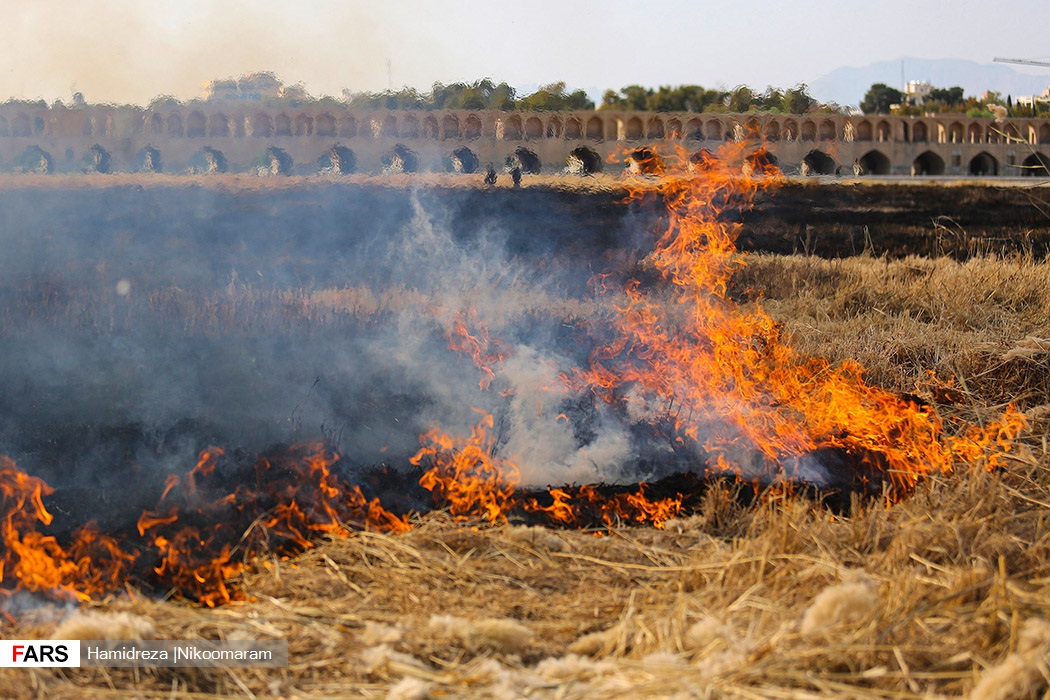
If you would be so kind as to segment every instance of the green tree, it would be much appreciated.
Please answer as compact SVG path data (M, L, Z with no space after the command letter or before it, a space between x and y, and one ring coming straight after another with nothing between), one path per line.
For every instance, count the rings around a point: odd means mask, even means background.
M755 104L756 100L753 91L746 86L737 86L729 95L727 107L730 112L746 112Z
M954 86L950 88L935 88L929 92L926 97L926 101L937 102L949 107L957 107L962 105L964 101L964 89L958 86Z
M567 94L565 81L560 81L539 88L536 92L517 101L516 105L518 109L527 110L549 110L582 109L589 110L594 108L594 104L583 90L577 90Z
M806 85L802 83L784 92L781 101L781 108L784 113L791 114L804 114L816 105L816 100L808 94L808 89Z
M881 83L877 83L872 85L861 102L860 107L865 114L885 114L889 113L891 104L901 104L903 100L903 95L900 91Z
M631 85L620 89L618 93L608 89L603 95L602 108L606 108L643 111L648 109L649 99L653 91L638 85Z

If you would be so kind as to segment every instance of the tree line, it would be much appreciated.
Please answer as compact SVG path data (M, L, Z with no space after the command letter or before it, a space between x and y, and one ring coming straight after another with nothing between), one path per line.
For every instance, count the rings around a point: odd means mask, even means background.
M470 83L436 83L429 92L421 92L413 88L375 92L348 93L345 98L350 107L365 109L484 109L532 111L541 110L594 110L596 105L582 88L569 92L564 81L544 85L531 94L519 97L516 90L505 82L497 83L488 78ZM823 105L810 95L805 84L786 90L770 87L759 93L744 85L729 90L705 88L698 85L663 86L655 89L632 84L616 90L606 90L597 108L645 111L734 112L755 111L800 114L814 110L839 111L838 105Z
M1006 117L1031 117L1050 116L1050 102L1035 101L1033 105L1016 104L1010 94L1004 97L999 93L990 91L979 97L966 96L963 87L934 88L921 97L911 95L882 83L874 83L858 106L866 114L895 114L909 116L921 116L933 113L965 114L970 117L992 117L996 115L991 108L1004 109Z

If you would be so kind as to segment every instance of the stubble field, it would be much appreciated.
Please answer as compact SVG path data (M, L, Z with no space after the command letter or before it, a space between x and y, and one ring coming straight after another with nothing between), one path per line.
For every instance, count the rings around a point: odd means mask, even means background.
M400 535L366 530L324 540L298 555L255 557L236 582L245 600L210 609L134 585L71 609L51 603L3 620L5 638L288 639L288 669L0 670L5 692L13 697L458 697L1023 698L1044 696L1050 661L1050 267L1024 242L1000 255L888 256L874 243L845 258L753 252L731 277L726 299L744 308L762 308L778 324L782 337L802 355L860 362L869 383L933 408L944 417L982 426L1012 405L1025 414L1028 427L991 473L978 464L925 478L904 499L856 498L845 511L831 510L812 498L774 487L754 498L744 484L714 483L695 509L654 528L551 529L514 522L455 521L442 510L408 516L412 529ZM223 262L204 274L196 264L159 274L164 256L107 257L108 269L73 256L39 268L55 274L10 282L3 319L10 361L36 372L61 371L67 357L115 336L139 349L130 375L98 360L87 363L110 398L114 376L128 401L89 401L97 387L77 376L84 406L34 411L8 404L4 444L54 477L75 440L109 434L79 416L102 405L115 422L142 411L166 429L180 416L194 419L188 431L204 439L246 435L249 444L318 431L343 447L383 442L391 451L362 452L365 463L408 448L397 440L417 433L424 420L390 433L363 426L370 412L400 421L419 407L389 408L409 395L404 386L377 390L372 380L392 370L363 349L348 359L335 352L347 335L403 344L415 334L378 332L375 326L440 319L464 297L489 314L493 331L550 335L581 318L602 317L624 300L618 293L599 298L575 264L545 263L559 285L540 284L514 266L521 257L542 257L521 221L502 269L442 258L438 277L404 278L384 270L357 284L325 277L323 256L299 255L287 266L255 264L287 252L283 231L249 252L230 243ZM176 336L236 349L233 355L210 353L199 366L258 362L257 374L228 368L195 374L237 387L252 378L270 391L279 383L269 370L288 361L301 368L321 346L325 361L280 378L300 389L327 363L353 368L326 378L332 396L348 390L366 406L345 407L333 398L311 409L309 391L271 412L232 408L237 417L216 416L210 408L221 394L193 400L168 390L184 380L163 381L163 392L141 378L173 360L136 339L171 328ZM615 245L601 259L660 289L651 261L628 245ZM160 237L161 253L184 252L180 265L197 260L197 245L174 233ZM122 440L99 440L98 459L142 458ZM20 347L58 335L64 350L43 362ZM43 402L63 391L42 379L22 379L27 395ZM135 436L165 458L199 448ZM443 379L476 382L475 370L445 359ZM96 291L124 279L136 290L156 280L147 293L111 296ZM407 382L441 412L447 410L426 378ZM120 221L117 251L135 247L135 225ZM60 438L40 448L32 438L57 427ZM267 395L260 389L232 397L250 404ZM569 249L594 246L555 232ZM263 337L278 339L273 354L257 349ZM636 235L633 226L620 223L619 243ZM431 354L439 336L409 349ZM364 356L372 357L367 380L357 374Z

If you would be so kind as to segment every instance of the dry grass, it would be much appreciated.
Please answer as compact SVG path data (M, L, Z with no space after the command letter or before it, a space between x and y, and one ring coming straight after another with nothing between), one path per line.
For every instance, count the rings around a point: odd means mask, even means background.
M133 592L89 606L131 629L151 629L160 638L287 638L291 663L286 670L206 669L25 671L0 669L5 695L20 698L288 697L673 698L1024 698L1044 696L1048 686L1050 591L1050 384L1050 292L1050 268L1028 259L926 260L845 259L758 256L734 280L735 295L745 303L759 303L784 326L799 351L863 361L874 383L919 395L947 412L978 419L1012 400L1034 419L1023 444L1000 473L971 470L929 480L910 498L897 504L857 503L849 517L837 517L805 500L781 495L746 509L721 487L710 490L699 513L658 530L624 528L601 534L517 526L469 527L432 512L401 537L367 532L324 543L297 558L258 560L241 583L250 601L210 611ZM318 314L371 315L405 302L355 289L299 294L282 307L315 322ZM50 636L63 613L51 610L0 628L7 637ZM234 295L225 304L250 303Z

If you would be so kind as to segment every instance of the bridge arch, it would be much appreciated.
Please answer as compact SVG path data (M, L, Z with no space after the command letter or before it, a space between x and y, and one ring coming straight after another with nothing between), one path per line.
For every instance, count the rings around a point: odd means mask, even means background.
M746 120L742 128L743 129L742 138L756 140L760 139L762 135L759 121L756 117L752 117Z
M545 134L546 138L551 139L559 139L563 137L564 131L563 121L557 116L552 116L547 122Z
M672 118L668 120L666 128L667 138L674 140L681 140L683 136L683 129L681 120L677 118Z
M966 131L966 139L967 143L976 144L984 142L984 130L980 124L976 123L971 123Z
M578 140L582 139L583 131L583 127L581 122L577 117L572 117L567 119L565 125L565 138L568 140Z
M537 154L533 151L523 146L519 146L515 150L512 156L507 159L507 165L513 168L515 164L520 167L523 173L532 174L538 174L541 170L541 161Z
M108 151L100 145L96 143L91 146L85 159L87 162L87 170L100 173L109 173L111 170L112 159Z
M857 122L855 126L855 139L859 142L869 142L873 140L873 128L871 124L868 120L864 119Z
M689 170L694 171L703 171L710 170L718 160L708 149L702 148L692 153L689 157Z
M816 125L812 120L806 119L801 124L800 133L802 142L813 142L817 140L817 130Z
M270 175L279 176L290 175L293 171L294 163L292 158L284 149L274 146L269 146L263 154L263 166Z
M889 175L891 172L891 163L888 157L878 150L873 150L866 153L858 159L857 164L863 174L880 175Z
M502 127L503 131L502 136L502 140L513 140L511 141L521 140L523 135L523 128L521 118L515 114L506 118L502 123Z
M323 112L315 118L315 133L320 137L335 137L337 134L337 123L334 116L327 112Z
M605 137L605 129L603 120L599 117L595 116L589 119L586 124L586 138L595 141L604 141Z
M790 118L785 120L783 129L784 139L788 141L797 141L799 137L799 129L797 121Z
M943 175L945 172L945 162L940 156L931 151L925 151L913 160L910 173L914 176L928 176Z
M688 120L685 125L685 137L687 140L700 141L704 139L704 126L702 120L695 117Z
M807 153L802 162L801 169L803 175L813 174L818 175L831 175L835 173L837 166L836 162L830 155L819 149L813 149Z
M222 113L214 113L209 116L208 121L208 134L212 137L226 137L230 136L230 123L228 118Z
M374 135L377 139L380 136L391 137L395 138L399 137L399 127L398 120L396 115L391 114L384 117L381 123L380 132L378 136Z
M1043 144L1050 143L1050 124L1044 123L1038 127L1038 143Z
M923 143L928 142L929 138L927 125L921 121L917 121L913 124L912 133L912 141L918 143Z
M544 128L541 120L535 116L527 117L524 123L524 135L526 140L535 140L543 138L544 132Z
M145 173L157 173L162 172L162 160L160 151L152 146L146 146L139 151L136 155L135 164L135 171Z
M292 134L292 125L291 118L283 112L276 115L273 120L274 126L274 137L290 137Z
M192 155L189 162L190 172L196 174L207 174L226 173L228 166L225 155L219 150L206 146Z
M339 118L338 123L338 136L345 138L353 138L357 136L358 126L356 118L352 115L347 114Z
M743 168L743 174L748 177L772 176L780 172L779 161L776 156L764 147L760 147L745 157Z
M401 124L400 133L403 138L410 138L414 139L419 138L419 121L416 116L409 114L404 117Z
M251 134L253 137L268 138L274 136L274 126L272 118L266 112L258 112L251 117Z
M446 114L442 121L442 138L443 140L460 138L460 127L458 117L453 114Z
M969 161L968 168L968 174L979 177L986 176L997 176L999 173L999 165L997 160L987 152L981 152L975 156Z
M661 140L665 138L665 129L663 120L658 117L653 117L649 122L647 131L649 140L659 139Z
M477 172L479 165L479 160L476 153L466 146L463 146L453 150L449 158L449 169L453 172L467 174L471 174Z
M356 159L352 150L337 143L323 153L318 160L318 170L322 173L332 173L344 175L353 173L356 168Z
M436 140L439 134L437 117L428 114L423 120L423 128L421 134L421 138L426 139L431 139Z
M632 150L626 158L625 163L627 171L634 174L659 174L662 170L662 159L649 147L643 146Z
M836 128L834 123L830 119L826 119L821 122L819 129L819 138L823 141L832 141L836 139Z
M418 171L418 158L415 152L400 143L398 143L382 157L383 169L385 173L411 173Z
M314 120L310 115L302 113L296 116L294 122L294 132L296 136L310 136L313 134L314 126Z
M766 127L764 136L767 141L772 142L780 141L780 123L774 119L769 121Z
M195 110L190 112L186 119L185 126L185 135L190 138L203 138L206 133L206 119L203 113L199 110Z
M624 127L624 138L629 141L636 141L643 138L643 125L641 119L636 116L628 119Z
M12 137L28 137L32 135L32 122L29 116L24 113L17 113L12 121L11 128Z
M725 128L722 122L718 119L713 119L706 122L704 126L704 137L706 140L717 141L722 141L725 137Z
M1039 177L1041 178L1050 177L1050 159L1045 154L1036 152L1030 155L1022 162L1022 176L1031 177Z
M29 145L22 153L15 162L19 169L22 173L47 174L54 171L54 162L52 156L38 145Z
M463 134L463 138L469 140L475 140L481 138L483 129L481 120L476 114L469 114L464 123Z
M601 156L593 149L587 146L579 146L571 151L566 160L566 166L568 171L575 174L592 174L601 172L603 167L603 161Z
M167 118L166 123L167 135L171 137L183 137L183 121L181 115L177 113L172 113Z

